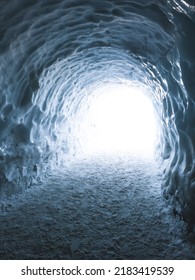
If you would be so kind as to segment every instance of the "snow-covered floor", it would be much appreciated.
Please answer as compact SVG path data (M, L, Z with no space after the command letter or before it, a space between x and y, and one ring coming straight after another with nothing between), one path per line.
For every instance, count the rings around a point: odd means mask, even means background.
M23 193L14 203L10 203L5 211L0 216L0 259L6 259L195 259L195 251L187 241L183 241L182 236L185 231L182 222L171 216L167 210L161 197L161 175L157 165L153 160L126 156L101 156L97 157L79 158L67 162L48 175L47 179L44 183L34 186Z

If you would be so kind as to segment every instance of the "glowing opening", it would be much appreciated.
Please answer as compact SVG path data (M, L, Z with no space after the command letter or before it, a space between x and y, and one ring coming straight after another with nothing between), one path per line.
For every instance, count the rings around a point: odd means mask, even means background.
M113 85L111 86L105 86L93 92L90 103L85 117L80 125L80 129L84 137L80 141L81 146L84 153L140 153L144 155L149 155L153 154L157 132L156 118L154 109L151 101L144 91L144 88L132 87L124 85Z

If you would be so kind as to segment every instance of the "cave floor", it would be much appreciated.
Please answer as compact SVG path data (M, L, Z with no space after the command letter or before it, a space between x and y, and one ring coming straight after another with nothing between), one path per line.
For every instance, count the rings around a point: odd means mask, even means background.
M193 248L181 238L181 233L184 229L182 222L173 217L166 208L161 197L161 175L157 165L153 160L122 156L103 156L99 157L78 158L71 160L60 166L47 176L45 181L30 188L8 205L4 212L0 216L0 259L7 259L194 259Z

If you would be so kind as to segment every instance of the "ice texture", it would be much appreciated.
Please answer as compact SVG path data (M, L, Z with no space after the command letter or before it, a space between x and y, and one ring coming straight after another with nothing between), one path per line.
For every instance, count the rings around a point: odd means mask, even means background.
M195 25L195 7L191 1L187 0L168 1L154 0L77 1L79 0L37 1L16 0L0 2L0 82L1 88L0 101L0 187L2 196L13 193L25 188L33 182L42 178L47 167L55 163L63 153L69 155L77 154L76 145L76 139L79 128L76 124L78 120L77 113L80 108L80 104L89 102L93 90L106 83L129 81L142 84L151 88L153 93L151 97L160 119L161 133L156 152L163 161L164 170L163 194L176 213L181 216L190 224L195 224L195 169L194 158L195 136L194 132L195 114L195 99L194 95L195 85L194 75L195 69L195 39L194 35Z

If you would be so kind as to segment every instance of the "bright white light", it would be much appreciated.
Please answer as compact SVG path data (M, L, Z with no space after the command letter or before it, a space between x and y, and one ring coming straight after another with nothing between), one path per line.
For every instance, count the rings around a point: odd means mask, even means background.
M155 115L152 103L146 95L142 92L140 88L117 85L106 86L93 93L94 98L92 100L85 118L82 123L81 128L83 131L85 136L81 144L84 152L89 153L97 153L101 152L106 153L119 153L123 152L128 153L134 153L151 154L153 151L157 132Z

